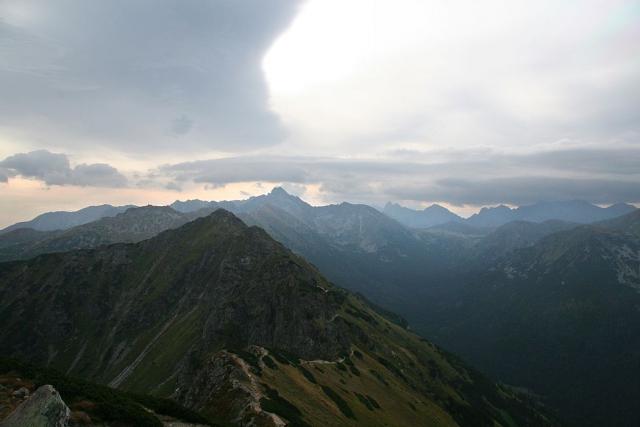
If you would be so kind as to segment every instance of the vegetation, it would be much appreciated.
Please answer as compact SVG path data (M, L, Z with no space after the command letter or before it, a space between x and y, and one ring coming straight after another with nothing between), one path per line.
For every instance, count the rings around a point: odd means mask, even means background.
M306 379L310 382L316 384L317 382L315 378L311 372L301 365L297 367L298 368Z
M122 392L105 386L66 376L53 369L39 367L13 359L0 358L0 374L14 373L29 379L38 387L47 384L52 385L59 393L68 406L72 406L77 402L91 402L91 405L84 405L89 414L94 421L119 422L134 426L147 427L161 427L162 423L151 413L144 408L150 409L159 414L166 415L188 422L212 425L205 417L170 400L150 396Z
M340 410L346 417L354 419L356 418L352 410L349 406L346 401L345 401L333 390L329 386L321 386L323 391L337 406Z
M281 397L277 391L263 384L266 390L267 398L262 398L260 401L262 408L267 411L278 415L286 419L292 427L310 427L302 418L302 412L294 405L292 403Z

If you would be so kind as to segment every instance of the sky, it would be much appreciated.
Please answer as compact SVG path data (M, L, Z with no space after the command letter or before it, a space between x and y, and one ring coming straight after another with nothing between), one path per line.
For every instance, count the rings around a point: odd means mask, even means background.
M117 0L106 2L27 0L0 0L0 227L50 210L71 210L94 204L166 204L178 199L236 199L265 193L278 184L316 205L344 201L381 205L390 200L414 207L438 203L465 215L485 205L521 205L543 200L584 199L601 205L640 201L640 1L616 0L511 1L353 0Z

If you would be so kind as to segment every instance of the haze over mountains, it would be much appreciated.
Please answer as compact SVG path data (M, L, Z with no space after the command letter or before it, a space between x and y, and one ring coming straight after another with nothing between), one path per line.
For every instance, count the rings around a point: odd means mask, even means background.
M510 210L533 221L516 220L497 227L472 225L469 220L416 228L408 227L369 206L348 203L315 207L277 187L269 194L239 201L206 202L200 201L176 202L170 207L131 208L120 214L64 230L46 232L19 228L0 236L1 259L26 259L46 253L99 247L98 251L36 257L26 265L89 258L93 262L110 263L96 254L129 248L118 243L139 242L140 248L175 246L161 236L176 236L198 223L223 208L236 214L245 224L260 226L274 239L312 263L331 283L366 296L376 306L354 301L356 307L382 324L377 315L404 326L406 319L413 330L456 353L497 380L535 392L562 420L581 425L633 425L635 403L640 396L636 382L627 381L640 375L637 352L640 329L640 233L640 211L625 204L605 209L581 202L542 204ZM627 211L631 213L591 224L578 224L596 218L611 217ZM165 277L191 277L190 272L163 272ZM185 236L187 241L199 242L199 230ZM226 216L237 229L244 229L239 221ZM176 251L187 254L188 246L176 246ZM187 407L206 408L202 402ZM89 267L77 265L79 273ZM502 207L488 212L503 212ZM99 381L114 381L98 376ZM260 342L263 347L274 343Z
M591 223L617 217L635 211L635 206L623 203L615 204L605 208L594 205L585 201L574 200L572 201L543 202L514 208L503 205L495 207L484 207L477 213L465 219L438 205L432 205L422 210L414 210L392 203L388 203L383 210L385 214L410 227L421 228L426 228L452 222L464 222L471 225L481 227L497 227L515 221L543 222L550 220L557 220L576 223Z
M618 203L605 208L580 200L567 201L544 202L513 208L503 205L492 207L485 207L468 218L464 218L439 205L434 204L422 210L411 209L392 202L387 203L382 210L386 215L409 227L416 228L427 228L454 222L465 223L479 227L496 227L514 221L544 222L550 220L557 220L576 223L590 223L618 217L634 211L637 207L624 203ZM112 217L134 206L132 205L120 206L103 205L87 207L76 211L61 211L44 213L31 220L17 223L0 230L0 234L21 228L28 228L40 231L62 230L97 220L104 217ZM195 199L184 201L177 200L169 206L178 212L187 213L214 206L224 207L246 211L251 210L251 207L261 204L266 195L243 200L214 202ZM270 195L276 196L287 191L277 186Z

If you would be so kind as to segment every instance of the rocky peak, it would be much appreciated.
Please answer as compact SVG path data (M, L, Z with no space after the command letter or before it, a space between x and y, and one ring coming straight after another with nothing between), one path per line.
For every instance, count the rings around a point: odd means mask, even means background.
M283 188L279 186L275 187L274 187L269 194L270 196L279 197L290 197L291 195Z

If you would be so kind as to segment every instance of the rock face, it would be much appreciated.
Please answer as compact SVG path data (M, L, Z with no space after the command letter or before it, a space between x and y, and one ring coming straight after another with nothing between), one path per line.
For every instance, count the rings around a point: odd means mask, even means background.
M43 385L36 390L31 397L26 400L6 419L0 425L2 427L67 427L70 415L70 411L56 390L50 385Z
M229 420L233 423L239 425L254 425L280 427L287 424L276 415L264 411L260 405L260 400L263 396L260 390L259 378L251 371L251 367L242 359L233 353L223 350L212 355L198 373L183 384L179 380L179 386L173 397L178 401L190 408L204 408L215 405L218 417Z

